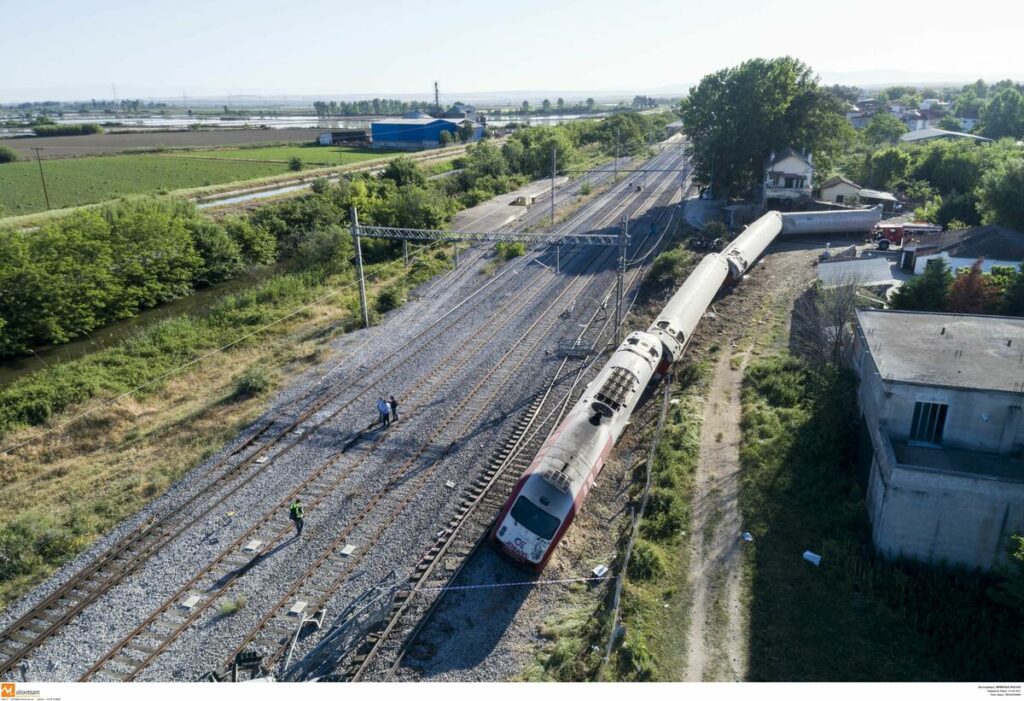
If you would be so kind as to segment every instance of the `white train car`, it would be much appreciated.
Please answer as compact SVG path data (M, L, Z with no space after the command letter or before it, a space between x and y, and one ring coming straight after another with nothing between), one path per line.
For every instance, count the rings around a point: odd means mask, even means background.
M739 280L781 231L783 219L774 210L752 224L721 253L706 256L679 288L646 332L636 331L628 336L538 452L532 463L517 483L490 532L490 537L507 556L537 571L542 570L581 507L649 381L681 357L706 309L727 279Z
M496 522L490 536L508 556L538 571L543 568L586 498L608 455L627 423L634 407L655 371L662 357L662 345L658 339L644 332L634 332L628 336L615 352L608 363L587 387L583 395L540 449L532 464L519 480Z

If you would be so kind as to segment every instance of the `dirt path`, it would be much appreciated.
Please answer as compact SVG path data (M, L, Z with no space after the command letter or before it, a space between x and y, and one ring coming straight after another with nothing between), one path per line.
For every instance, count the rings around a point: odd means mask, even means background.
M693 596L687 665L684 679L688 681L735 681L744 678L746 663L746 630L741 602L741 517L738 509L740 418L740 388L746 354L734 356L726 350L722 352L716 365L709 396L705 404L701 439L693 499L690 581Z

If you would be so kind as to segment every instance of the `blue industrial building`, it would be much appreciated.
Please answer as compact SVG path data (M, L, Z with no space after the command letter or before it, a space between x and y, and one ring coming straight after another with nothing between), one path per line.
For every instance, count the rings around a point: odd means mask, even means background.
M446 131L454 135L460 126L467 122L473 124L473 134L471 141L475 142L482 138L484 129L482 125L474 124L471 120L428 117L424 118L413 118L385 119L371 124L372 147L376 149L401 150L419 150L436 148L440 146L441 132Z

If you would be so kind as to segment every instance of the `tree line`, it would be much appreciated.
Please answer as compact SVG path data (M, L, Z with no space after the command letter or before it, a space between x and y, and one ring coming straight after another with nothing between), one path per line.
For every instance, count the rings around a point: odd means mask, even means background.
M421 111L432 114L435 110L435 104L427 101L404 101L393 99L375 99L349 102L345 101L314 101L313 106L318 117L378 115L401 115L411 111Z

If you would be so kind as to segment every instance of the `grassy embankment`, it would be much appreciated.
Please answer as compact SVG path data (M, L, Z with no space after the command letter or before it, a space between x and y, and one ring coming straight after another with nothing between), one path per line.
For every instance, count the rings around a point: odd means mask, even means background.
M88 418L0 458L0 500L19 506L0 515L0 605L5 605L94 542L97 537L163 492L177 479L216 450L265 409L267 393L304 368L330 357L325 342L358 324L358 304L350 270L324 279L309 273L284 274L221 302L205 318L178 318L159 323L121 345L43 370L0 390L0 405L9 408L54 397L89 397L52 416L43 427L14 428L4 435L4 447L17 444L45 428L55 428L68 418L154 379L194 358L250 333L305 304L314 303L293 317L228 349L93 413ZM403 297L405 289L449 267L446 253L426 253L406 272L399 261L367 267L367 275L379 274L370 287L374 308L384 310ZM341 290L338 295L316 302L322 295Z
M751 680L838 681L939 681L1020 680L1024 674L1023 620L987 595L997 580L963 572L883 561L874 555L862 487L854 479L854 454L856 440L854 379L841 371L814 372L797 359L784 355L757 360L749 366L744 382L741 507L747 526L755 537L746 559L751 639L749 676ZM809 549L824 556L820 568L801 560L801 552Z

